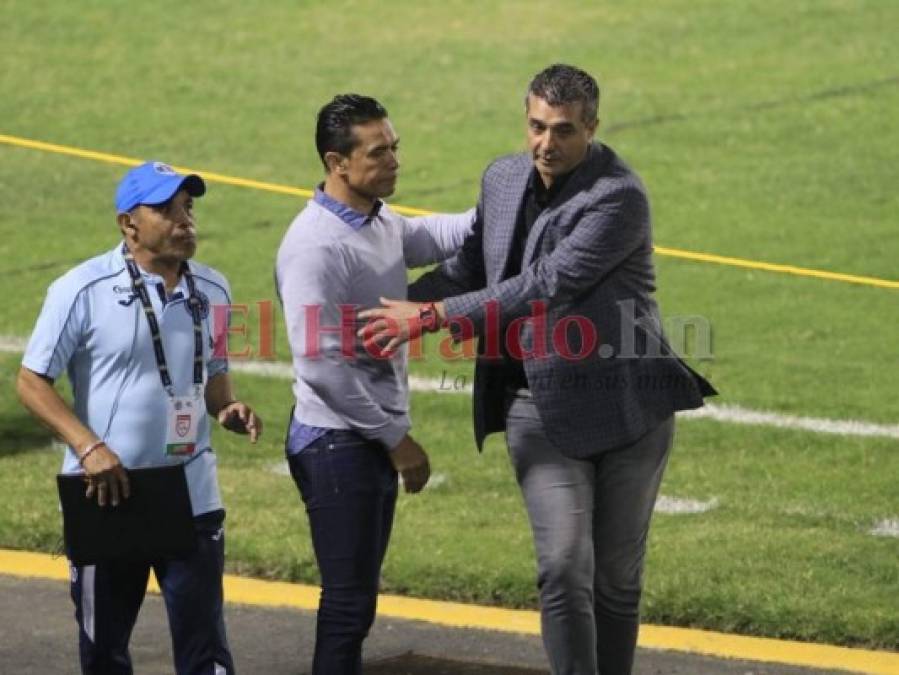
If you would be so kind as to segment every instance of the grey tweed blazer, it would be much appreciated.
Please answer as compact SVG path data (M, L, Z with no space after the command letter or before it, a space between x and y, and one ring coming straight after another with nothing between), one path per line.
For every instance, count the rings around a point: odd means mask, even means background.
M516 318L523 350L546 345L534 358L524 358L525 373L547 436L566 456L587 457L631 443L678 410L701 407L704 396L717 392L673 353L663 333L656 301L649 208L645 190L637 175L607 146L595 142L562 190L537 218L526 241L521 274L503 280L516 224L533 164L527 154L508 155L493 162L483 176L475 226L458 254L410 285L409 299L421 301L444 299L448 316L462 319L451 324L455 339L463 339L465 323L478 335L479 357L476 364L473 397L475 439L480 449L487 434L505 429L505 396L501 362L491 358L488 331L491 300L504 328ZM544 304L547 330L541 332L532 308L535 301ZM583 322L589 322L598 339L592 344Z

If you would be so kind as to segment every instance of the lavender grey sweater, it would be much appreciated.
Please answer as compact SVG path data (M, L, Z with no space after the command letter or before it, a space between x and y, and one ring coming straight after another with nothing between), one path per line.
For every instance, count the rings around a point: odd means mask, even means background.
M351 316L349 308L359 309L380 306L379 297L405 299L407 292L407 269L447 259L457 251L472 228L474 209L462 214L404 218L385 205L362 225L356 213L338 215L318 193L294 219L283 239L277 255L276 280L283 308L294 367L295 419L307 426L353 430L392 449L410 429L406 346L387 359L370 357L354 334L359 325L346 326L341 335L341 305L345 317Z

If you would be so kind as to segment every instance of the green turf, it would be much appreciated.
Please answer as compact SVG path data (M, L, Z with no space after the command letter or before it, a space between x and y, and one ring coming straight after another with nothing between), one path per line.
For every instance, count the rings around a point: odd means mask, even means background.
M653 206L656 243L660 245L894 279L897 232L899 45L888 28L899 23L899 4L882 0L809 0L791 3L670 0L634 7L617 3L435 3L161 2L135 6L96 0L74 3L1 1L0 133L309 188L322 178L311 140L315 111L336 92L356 90L380 97L402 137L402 173L394 203L445 210L463 210L476 198L480 173L492 157L523 148L522 92L531 74L551 61L572 61L598 74L603 90L600 137L618 150L645 178ZM849 643L899 647L899 614L895 611L897 541L865 534L878 519L899 517L897 441L844 438L706 422L684 423L664 488L667 495L720 499L720 508L704 516L657 516L647 575L646 620ZM788 413L896 424L897 291L756 272L658 257L659 297L666 317L703 316L712 325L714 358L696 364L722 390L721 402ZM480 459L473 454L466 398L418 394L413 401L418 429L448 480L419 499L404 499L384 576L387 590L517 605L534 604L530 540L499 437ZM124 168L0 144L0 336L28 334L49 282L73 264L116 244L111 192ZM244 573L311 581L315 575L303 517L290 479L263 470L281 461L278 446L289 395L287 383L238 378L270 422L268 439L255 450L221 437L223 487L229 507L229 566ZM238 303L273 300L271 276L275 248L302 199L214 184L197 206L201 235L199 258L228 274ZM16 359L6 357L0 370L0 464L0 545L50 550L60 537L51 477L59 461L46 436L16 405L10 385ZM412 364L413 373L430 376L470 374L470 364L441 362L431 339L426 360ZM277 357L288 359L283 329L277 325Z
M895 476L899 468L895 442L860 440L698 421L682 422L662 493L669 496L718 501L719 507L705 514L656 516L648 560L644 620L793 638L892 648L899 647L893 590L899 582L895 540L872 538L867 532L881 519L895 513ZM414 394L413 413L423 423L416 434L431 455L436 484L417 497L400 497L393 540L383 573L383 591L521 607L536 607L533 553L526 519L501 438L492 436L483 455L477 455L467 424L470 401L464 395ZM240 393L266 410L266 438L257 447L217 429L214 439L220 455L220 478L228 512L228 570L252 576L318 582L303 508L291 479L284 472L282 441L290 398L287 382L237 376ZM10 401L1 409L4 441L0 449L0 494L16 495L0 516L0 546L59 550L59 514L51 492L61 453L42 430ZM10 388L16 358L0 359L0 378Z

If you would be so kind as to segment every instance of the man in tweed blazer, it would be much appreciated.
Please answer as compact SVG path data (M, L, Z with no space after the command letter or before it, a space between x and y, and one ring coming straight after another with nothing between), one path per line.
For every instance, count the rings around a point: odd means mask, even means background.
M609 147L592 140L597 125L598 87L591 75L571 66L553 65L537 75L530 85L526 101L530 153L496 159L484 173L474 230L457 255L409 287L410 302L385 301L386 307L363 312L368 338L393 349L417 329L447 325L457 340L477 334L479 347L473 396L475 437L480 448L487 433L505 430L508 448L526 504L537 551L543 639L554 675L617 675L631 672L638 628L642 570L648 525L672 442L675 411L699 407L714 389L675 355L665 339L656 302L648 200L640 180Z

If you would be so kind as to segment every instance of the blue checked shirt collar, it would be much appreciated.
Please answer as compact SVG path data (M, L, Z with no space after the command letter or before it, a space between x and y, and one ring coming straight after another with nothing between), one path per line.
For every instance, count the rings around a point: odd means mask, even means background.
M323 184L321 184L315 189L313 201L337 216L344 222L357 231L359 230L377 216L383 204L381 200L376 201L370 213L364 214L332 198L323 191Z

